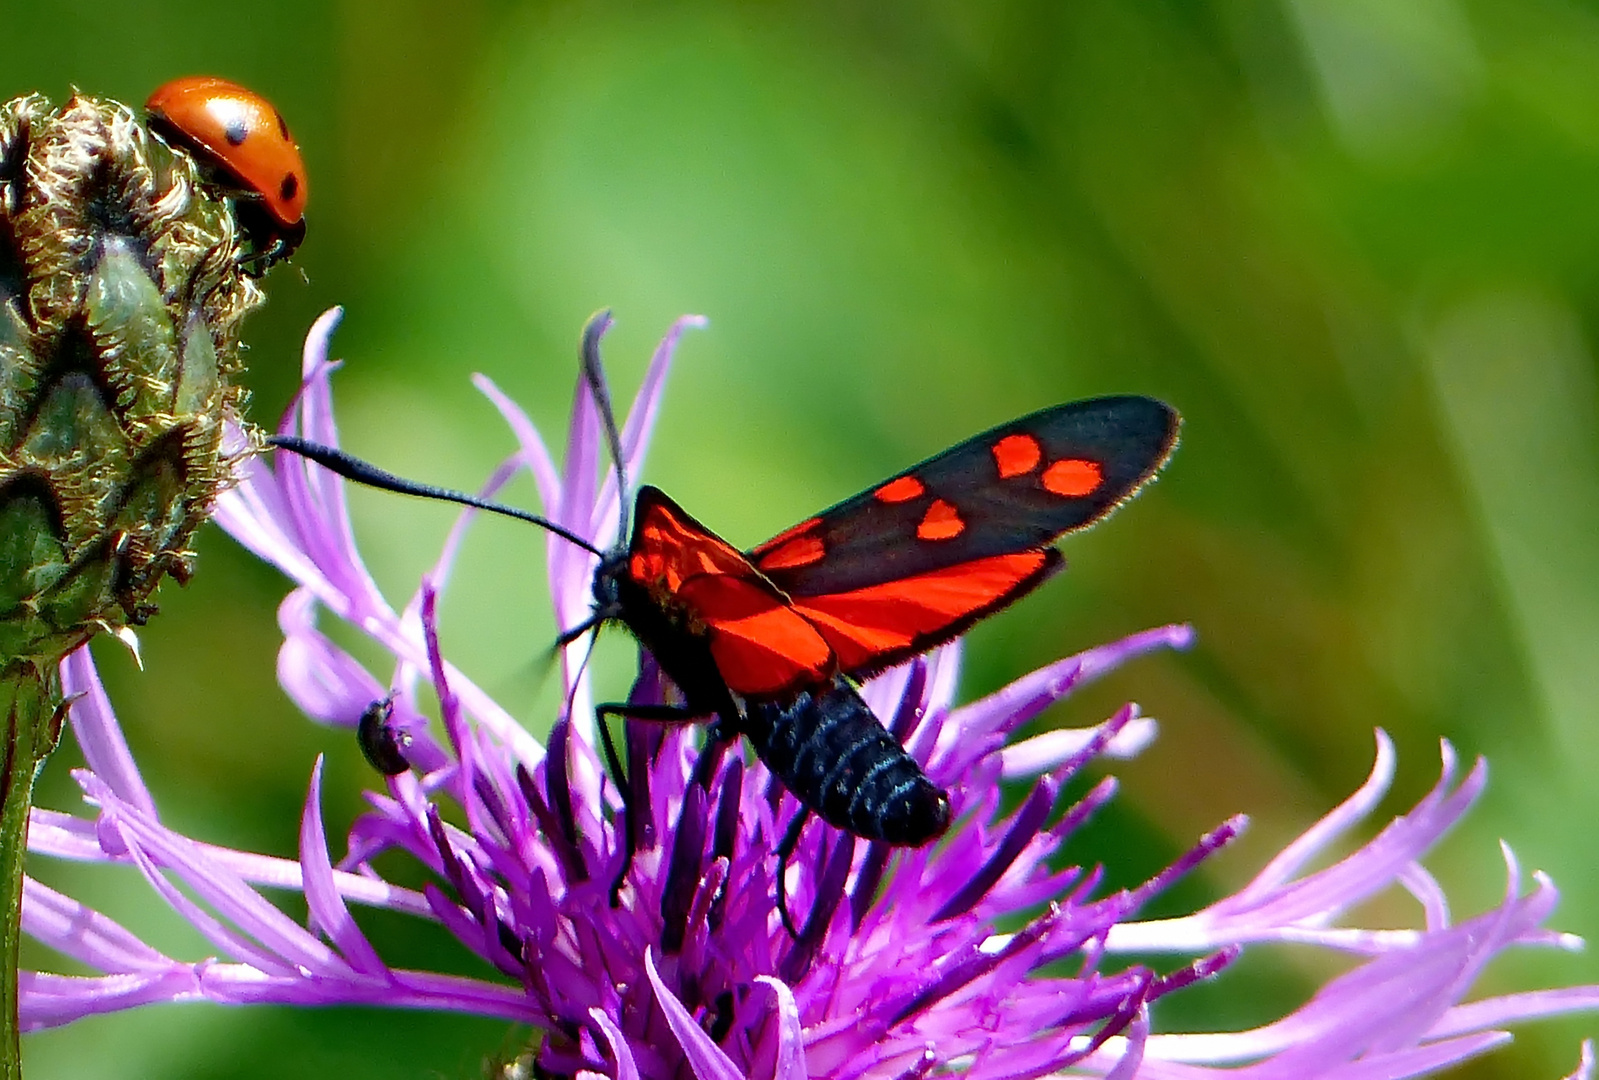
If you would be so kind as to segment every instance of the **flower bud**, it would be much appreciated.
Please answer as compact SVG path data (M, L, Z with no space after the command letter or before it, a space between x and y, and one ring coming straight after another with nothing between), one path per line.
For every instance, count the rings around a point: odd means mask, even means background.
M193 536L231 472L220 451L224 415L239 409L240 323L263 300L258 286L242 268L238 226L226 203L205 193L192 160L152 138L129 107L77 94L56 111L38 94L0 104L0 665L53 663L97 632L142 624L155 609L149 597L165 575L187 579Z

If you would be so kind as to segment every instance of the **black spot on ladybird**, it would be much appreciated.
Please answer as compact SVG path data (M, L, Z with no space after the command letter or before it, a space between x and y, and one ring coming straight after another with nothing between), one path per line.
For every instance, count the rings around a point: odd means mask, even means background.
M285 175L280 183L279 190L280 199L287 202L292 200L298 192L299 185L297 177L292 173Z
M289 141L291 137L285 121L280 114L274 110L274 116L276 120L280 134L285 141Z
M224 136L229 145L234 146L242 145L248 137L249 131L247 123L241 118L232 118L224 126Z

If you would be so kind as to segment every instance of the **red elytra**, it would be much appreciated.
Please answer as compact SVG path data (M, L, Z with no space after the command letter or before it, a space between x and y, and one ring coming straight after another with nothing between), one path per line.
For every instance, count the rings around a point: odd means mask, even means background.
M305 166L298 147L279 111L261 95L230 81L212 76L192 76L172 80L155 90L146 101L150 127L170 143L194 154L202 166L241 195L245 204L260 207L261 214L243 213L241 219L268 263L288 256L303 238L308 189Z
M280 114L270 102L248 89L218 77L196 76L176 79L156 89L145 103L154 120L176 134L188 148L201 150L209 164L219 167L238 181L240 186L258 198L281 225L294 225L302 220L307 197L306 173L300 152Z

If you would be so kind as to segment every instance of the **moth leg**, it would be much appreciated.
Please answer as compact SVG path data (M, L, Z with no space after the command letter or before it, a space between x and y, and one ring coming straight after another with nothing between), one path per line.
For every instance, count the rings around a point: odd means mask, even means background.
M709 795L712 780L728 747L738 738L738 728L718 716L707 725L705 742L697 758L690 784L697 784Z
M796 848L802 832L811 812L808 807L801 806L791 822L777 849L776 899L781 920L791 939L798 940L799 935L789 911L786 887L786 873L788 861Z
M684 706L661 704L602 703L596 706L596 718L602 720L607 716L656 722L671 722L678 723L687 722L697 718L698 714Z
M637 840L636 815L629 779L626 775L607 722L607 717L615 716L625 722L629 719L663 722L683 722L693 718L694 714L681 706L615 703L603 703L596 706L596 721L605 757L623 803L623 861L610 889L610 903L613 908L619 907L621 890L630 871Z

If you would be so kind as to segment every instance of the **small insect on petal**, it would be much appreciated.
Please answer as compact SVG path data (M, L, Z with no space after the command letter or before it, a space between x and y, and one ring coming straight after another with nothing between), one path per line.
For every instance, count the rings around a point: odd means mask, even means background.
M411 766L405 754L412 741L410 734L392 723L393 698L384 698L373 702L362 714L357 727L358 741L364 756L374 769L386 776L395 776L408 770Z

